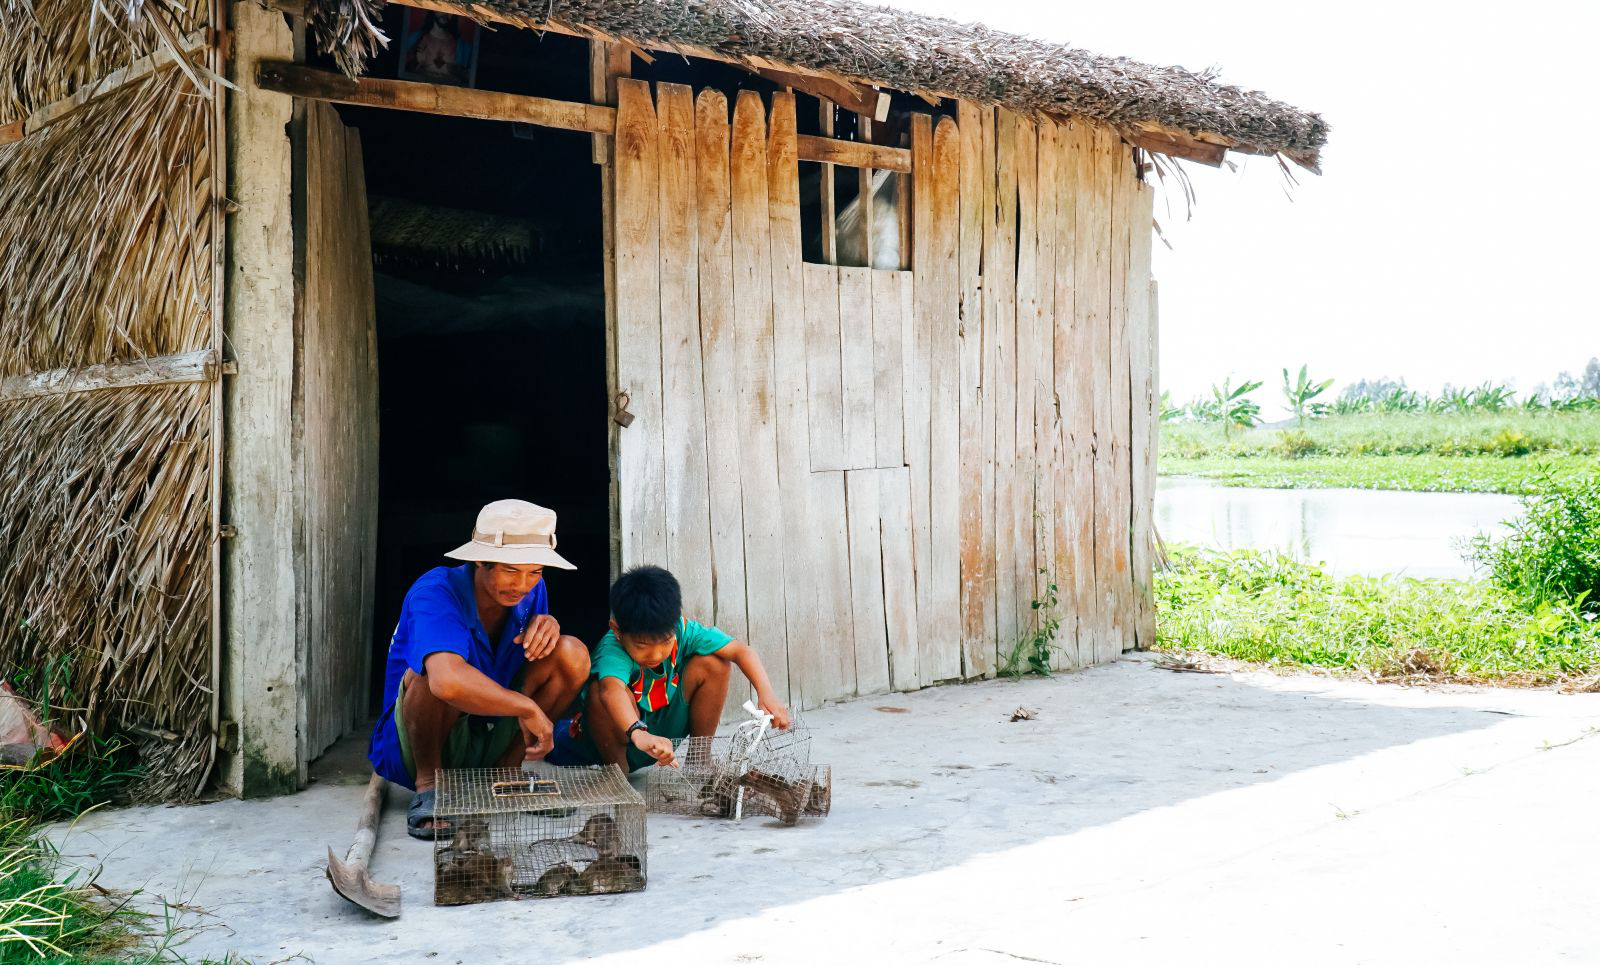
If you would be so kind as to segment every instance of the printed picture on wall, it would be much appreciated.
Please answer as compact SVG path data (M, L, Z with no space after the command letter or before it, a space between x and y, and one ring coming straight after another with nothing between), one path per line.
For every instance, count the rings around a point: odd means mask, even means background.
M400 79L452 84L471 87L475 85L476 65L481 35L479 25L466 17L414 9L407 9L402 34L398 75Z

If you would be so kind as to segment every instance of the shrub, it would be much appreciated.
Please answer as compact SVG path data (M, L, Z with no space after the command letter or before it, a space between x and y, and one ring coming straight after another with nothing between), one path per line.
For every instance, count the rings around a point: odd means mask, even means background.
M1502 429L1491 440L1488 448L1490 452L1503 456L1512 457L1529 455L1533 450L1533 444L1528 434L1512 429Z
M1595 613L1600 607L1600 477L1593 473L1557 478L1548 467L1540 467L1538 484L1533 491L1521 497L1524 516L1510 523L1512 534L1498 541L1481 535L1472 542L1471 559L1486 567L1493 582L1533 605L1567 603Z
M1312 435L1304 431L1286 430L1279 434L1274 450L1278 454L1288 458L1302 458L1308 456L1322 454L1324 450Z

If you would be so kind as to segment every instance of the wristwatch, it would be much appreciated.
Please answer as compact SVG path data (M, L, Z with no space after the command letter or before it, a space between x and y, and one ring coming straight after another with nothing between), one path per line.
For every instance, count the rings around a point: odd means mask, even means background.
M635 731L642 730L648 733L647 725L641 720L636 720L627 727L624 734L625 742L632 744L631 736Z

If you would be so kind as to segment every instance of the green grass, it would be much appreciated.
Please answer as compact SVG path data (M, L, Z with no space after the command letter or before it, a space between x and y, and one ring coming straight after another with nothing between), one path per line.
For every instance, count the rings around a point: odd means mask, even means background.
M1561 479L1587 472L1600 464L1600 411L1546 412L1512 410L1496 413L1441 414L1437 413L1368 414L1330 417L1309 421L1304 429L1255 429L1226 435L1217 424L1170 422L1162 425L1160 435L1160 472L1166 475L1191 475L1214 479L1226 485L1277 488L1354 488L1523 494L1532 491L1545 468Z
M1161 454L1185 458L1225 456L1241 457L1372 456L1405 455L1522 457L1541 454L1600 455L1600 411L1554 413L1512 410L1496 413L1401 413L1334 416L1308 421L1304 428L1256 429L1226 435L1216 423L1169 422L1161 425Z
M1539 476L1539 466L1547 466L1559 476L1571 476L1587 472L1600 465L1600 458L1587 455L1545 455L1523 458L1410 455L1367 456L1255 457L1214 456L1185 458L1162 453L1159 466L1162 475L1198 476L1215 480L1225 485L1288 489L1309 488L1351 488L1437 492L1480 492L1520 494L1532 491Z
M1568 602L1550 601L1533 607L1492 581L1330 576L1319 566L1256 551L1221 553L1184 548L1174 552L1172 569L1157 575L1158 649L1207 653L1271 665L1292 665L1364 673L1387 679L1418 677L1537 686L1600 671L1600 625Z

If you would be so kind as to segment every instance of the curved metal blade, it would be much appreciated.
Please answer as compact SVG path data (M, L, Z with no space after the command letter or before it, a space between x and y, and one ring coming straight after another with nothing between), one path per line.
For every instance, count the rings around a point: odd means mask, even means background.
M401 911L401 893L398 885L372 882L364 864L347 864L336 856L330 846L328 854L327 876L336 892L348 900L373 913L386 918L398 918Z

